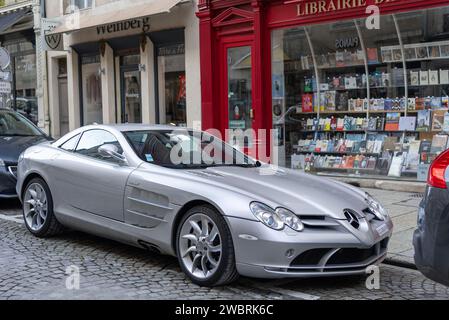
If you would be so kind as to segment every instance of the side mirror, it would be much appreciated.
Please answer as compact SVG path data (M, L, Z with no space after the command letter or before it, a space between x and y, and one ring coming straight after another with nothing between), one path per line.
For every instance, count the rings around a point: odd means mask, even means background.
M98 148L98 153L103 157L109 159L114 159L120 162L121 163L126 163L126 157L121 154L120 154L118 149L116 145L110 144L105 144Z

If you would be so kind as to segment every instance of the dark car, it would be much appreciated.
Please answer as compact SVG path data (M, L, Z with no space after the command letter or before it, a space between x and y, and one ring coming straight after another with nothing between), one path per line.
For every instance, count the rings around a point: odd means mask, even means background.
M16 184L16 172L18 160L21 153L29 147L45 141L51 140L50 138L37 127L28 119L16 112L6 109L0 109L0 198L13 198L17 197L15 188Z
M430 168L428 181L428 185L425 196L420 206L418 220L418 228L414 233L415 261L416 265L420 271L430 279L449 286L449 180L449 149L435 159Z

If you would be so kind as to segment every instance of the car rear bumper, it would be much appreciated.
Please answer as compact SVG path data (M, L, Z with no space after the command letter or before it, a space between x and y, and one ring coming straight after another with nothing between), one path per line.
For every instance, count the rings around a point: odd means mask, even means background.
M17 198L16 187L17 180L16 179L14 175L13 176L14 172L13 168L17 168L15 166L9 167L10 166L5 167L1 166L3 167L0 167L0 198L5 199L13 198Z
M415 252L415 264L420 271L430 279L449 286L449 194L447 190L433 188L428 190L419 210L418 221L418 229L415 231L413 241Z
M378 265L386 258L388 243L392 233L392 222L388 221L389 232L382 237L373 238L371 242L364 243L349 231L339 228L330 228L326 230L306 230L300 233L287 229L283 231L275 231L258 222L231 218L227 218L232 229L237 268L238 272L244 276L259 278L290 278L336 276L365 274L369 266Z

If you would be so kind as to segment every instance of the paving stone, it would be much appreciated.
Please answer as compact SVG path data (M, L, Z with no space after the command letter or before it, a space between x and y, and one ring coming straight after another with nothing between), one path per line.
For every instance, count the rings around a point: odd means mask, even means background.
M233 285L219 288L201 288L191 283L181 271L175 258L148 253L142 250L82 233L72 232L50 239L38 239L29 234L24 225L0 219L0 300L30 299L34 300L49 299L75 300L84 299L97 299L101 300L116 299L189 299L194 300L215 299L219 300L286 299L297 299L299 294L308 294L324 299L428 299L445 300L449 299L449 289L423 277L418 271L383 265L381 270L381 289L372 291L366 289L365 282L353 278L311 279L293 280L281 285L276 281L242 278ZM391 255L398 258L413 256L410 237L413 230L413 215L416 220L416 211L404 205L409 205L411 194L385 192L369 191L383 203L383 199L407 217L397 216L397 221L401 225L392 240ZM80 268L80 290L68 290L65 286L67 277L66 266L75 265ZM0 214L19 215L21 210L18 204L14 204L6 209L0 205Z

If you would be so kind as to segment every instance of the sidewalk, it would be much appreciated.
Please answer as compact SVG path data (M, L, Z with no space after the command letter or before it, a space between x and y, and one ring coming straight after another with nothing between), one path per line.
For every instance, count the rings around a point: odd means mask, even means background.
M390 191L375 189L364 189L381 202L389 212L394 224L394 233L390 242L388 259L396 263L414 264L414 251L412 241L413 237L413 233L417 226L417 217L419 204L422 199L422 195L417 193Z

